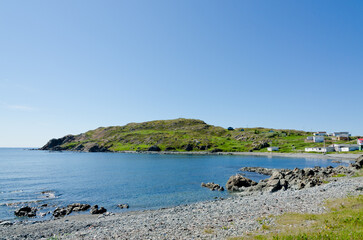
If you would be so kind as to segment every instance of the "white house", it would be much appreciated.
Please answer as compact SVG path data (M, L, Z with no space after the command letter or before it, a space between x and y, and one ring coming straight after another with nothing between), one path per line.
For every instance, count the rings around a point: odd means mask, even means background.
M334 147L308 147L310 148L305 148L305 152L320 152L324 153L328 152L332 152L334 151Z
M341 152L345 152L359 150L359 145L355 144L334 144L329 146L332 147L336 150L334 151Z
M347 152L352 151L359 150L359 146L357 146L359 145L355 146L341 147L340 150L342 152Z
M324 142L324 138L325 140L324 136L314 136L313 138L313 142L320 143L320 142Z
M305 139L308 141L313 141L313 136L309 136Z
M313 134L315 136L327 136L327 132L324 132L320 131Z
M279 149L279 147L268 147L267 150L270 151L278 151Z
M357 144L361 146L363 145L363 138L358 138L357 140Z

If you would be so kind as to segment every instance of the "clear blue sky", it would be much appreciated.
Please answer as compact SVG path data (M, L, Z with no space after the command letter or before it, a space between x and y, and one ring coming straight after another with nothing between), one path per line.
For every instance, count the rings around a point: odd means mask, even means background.
M156 1L87 0L37 1L1 0L0 5L0 147L37 147L46 143L50 138L79 133L102 126L123 125L129 122L140 122L159 119L196 118L217 126L250 127L256 126L310 130L349 131L356 135L363 135L363 1L357 0L253 1L174 0Z

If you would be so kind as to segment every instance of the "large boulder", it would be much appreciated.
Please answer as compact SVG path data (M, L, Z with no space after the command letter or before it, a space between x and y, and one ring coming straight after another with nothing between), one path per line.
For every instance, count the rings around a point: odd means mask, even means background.
M258 184L252 180L242 176L243 175L233 175L235 176L231 176L227 182L226 186L227 190L234 191L239 191L240 188L245 187L250 187Z
M355 160L355 161L356 162L351 165L351 166L355 168L355 169L359 169L363 168L363 155L362 155Z
M35 217L36 215L37 210L36 208L32 208L28 206L27 206L19 208L15 211L14 212L15 215L21 217Z

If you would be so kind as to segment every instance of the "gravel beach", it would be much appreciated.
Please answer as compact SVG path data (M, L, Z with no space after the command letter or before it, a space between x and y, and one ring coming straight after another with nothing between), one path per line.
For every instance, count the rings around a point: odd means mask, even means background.
M330 183L315 187L296 190L279 191L274 193L260 192L247 196L236 194L232 197L227 199L211 201L163 209L138 212L131 212L114 214L110 213L99 215L81 215L69 216L59 219L41 222L17 223L13 225L0 225L0 239L47 239L51 237L58 239L223 239L234 236L241 236L247 232L256 230L261 226L256 219L272 215L277 215L286 212L321 213L325 211L324 200L344 197L348 195L357 195L363 192L356 189L363 186L363 177L355 178L336 178Z

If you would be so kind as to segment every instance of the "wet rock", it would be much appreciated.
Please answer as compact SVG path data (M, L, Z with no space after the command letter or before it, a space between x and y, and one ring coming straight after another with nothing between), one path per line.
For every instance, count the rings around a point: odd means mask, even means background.
M201 183L201 186L204 187L208 188L213 191L217 190L220 191L224 191L224 188L218 184L213 183L215 182L210 182L208 183Z
M15 211L14 212L15 215L21 217L35 217L36 215L37 210L36 208L32 208L28 206L27 206L19 208Z
M129 208L129 205L127 204L120 204L117 206L121 209L125 209Z
M107 212L107 210L103 207L98 208L98 205L95 205L91 207L90 213L93 214L101 214Z
M9 226L13 225L13 223L9 221L2 221L4 222L0 222L0 226Z

